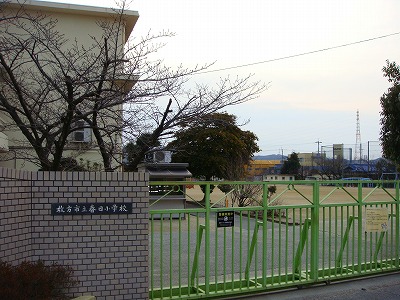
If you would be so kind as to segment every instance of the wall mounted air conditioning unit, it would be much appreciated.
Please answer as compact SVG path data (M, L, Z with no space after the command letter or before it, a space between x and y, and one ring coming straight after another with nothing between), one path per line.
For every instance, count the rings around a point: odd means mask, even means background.
M89 125L86 122L82 121L77 121L73 126L74 128L78 128L76 130L72 132L71 136L71 140L72 142L89 143L91 142L91 129L89 128L84 127Z
M170 151L156 151L152 152L152 161L156 163L170 163L172 159L172 152Z

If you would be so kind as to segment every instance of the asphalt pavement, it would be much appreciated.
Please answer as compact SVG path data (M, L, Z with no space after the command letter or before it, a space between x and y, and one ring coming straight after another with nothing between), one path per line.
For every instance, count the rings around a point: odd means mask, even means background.
M278 291L244 297L230 298L233 299L272 300L326 300L330 299L353 300L363 299L364 300L400 300L400 272L379 276L353 280L334 282L328 285L324 284L304 287L300 289L296 288L288 290Z

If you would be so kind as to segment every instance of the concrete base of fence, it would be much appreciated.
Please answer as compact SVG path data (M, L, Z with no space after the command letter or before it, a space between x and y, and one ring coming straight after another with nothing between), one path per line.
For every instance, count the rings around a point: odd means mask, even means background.
M94 300L96 299L95 296L81 296L76 298L70 299L73 300Z

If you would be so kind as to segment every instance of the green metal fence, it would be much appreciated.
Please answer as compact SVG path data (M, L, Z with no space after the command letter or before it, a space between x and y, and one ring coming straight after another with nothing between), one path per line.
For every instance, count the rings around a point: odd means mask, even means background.
M259 292L357 277L399 270L399 248L400 244L399 223L399 181L372 181L367 184L362 181L296 181L289 182L151 182L150 231L150 286L149 299L184 299L215 298L225 296ZM244 207L232 206L231 199L247 199L252 205ZM250 186L257 186L259 192L254 194L247 191ZM226 195L218 189L218 185L224 184ZM272 196L268 189L276 185L276 191ZM178 204L178 208L168 208L170 203ZM181 202L175 200L184 198Z

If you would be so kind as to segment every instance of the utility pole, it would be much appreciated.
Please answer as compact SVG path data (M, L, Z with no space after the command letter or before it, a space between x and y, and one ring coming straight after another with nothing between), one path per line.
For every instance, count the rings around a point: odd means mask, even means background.
M317 142L314 142L318 144L318 158L320 155L320 144L323 142L319 141L319 138Z
M367 155L368 171L368 175L369 177L370 167L370 141L368 141L367 144Z

